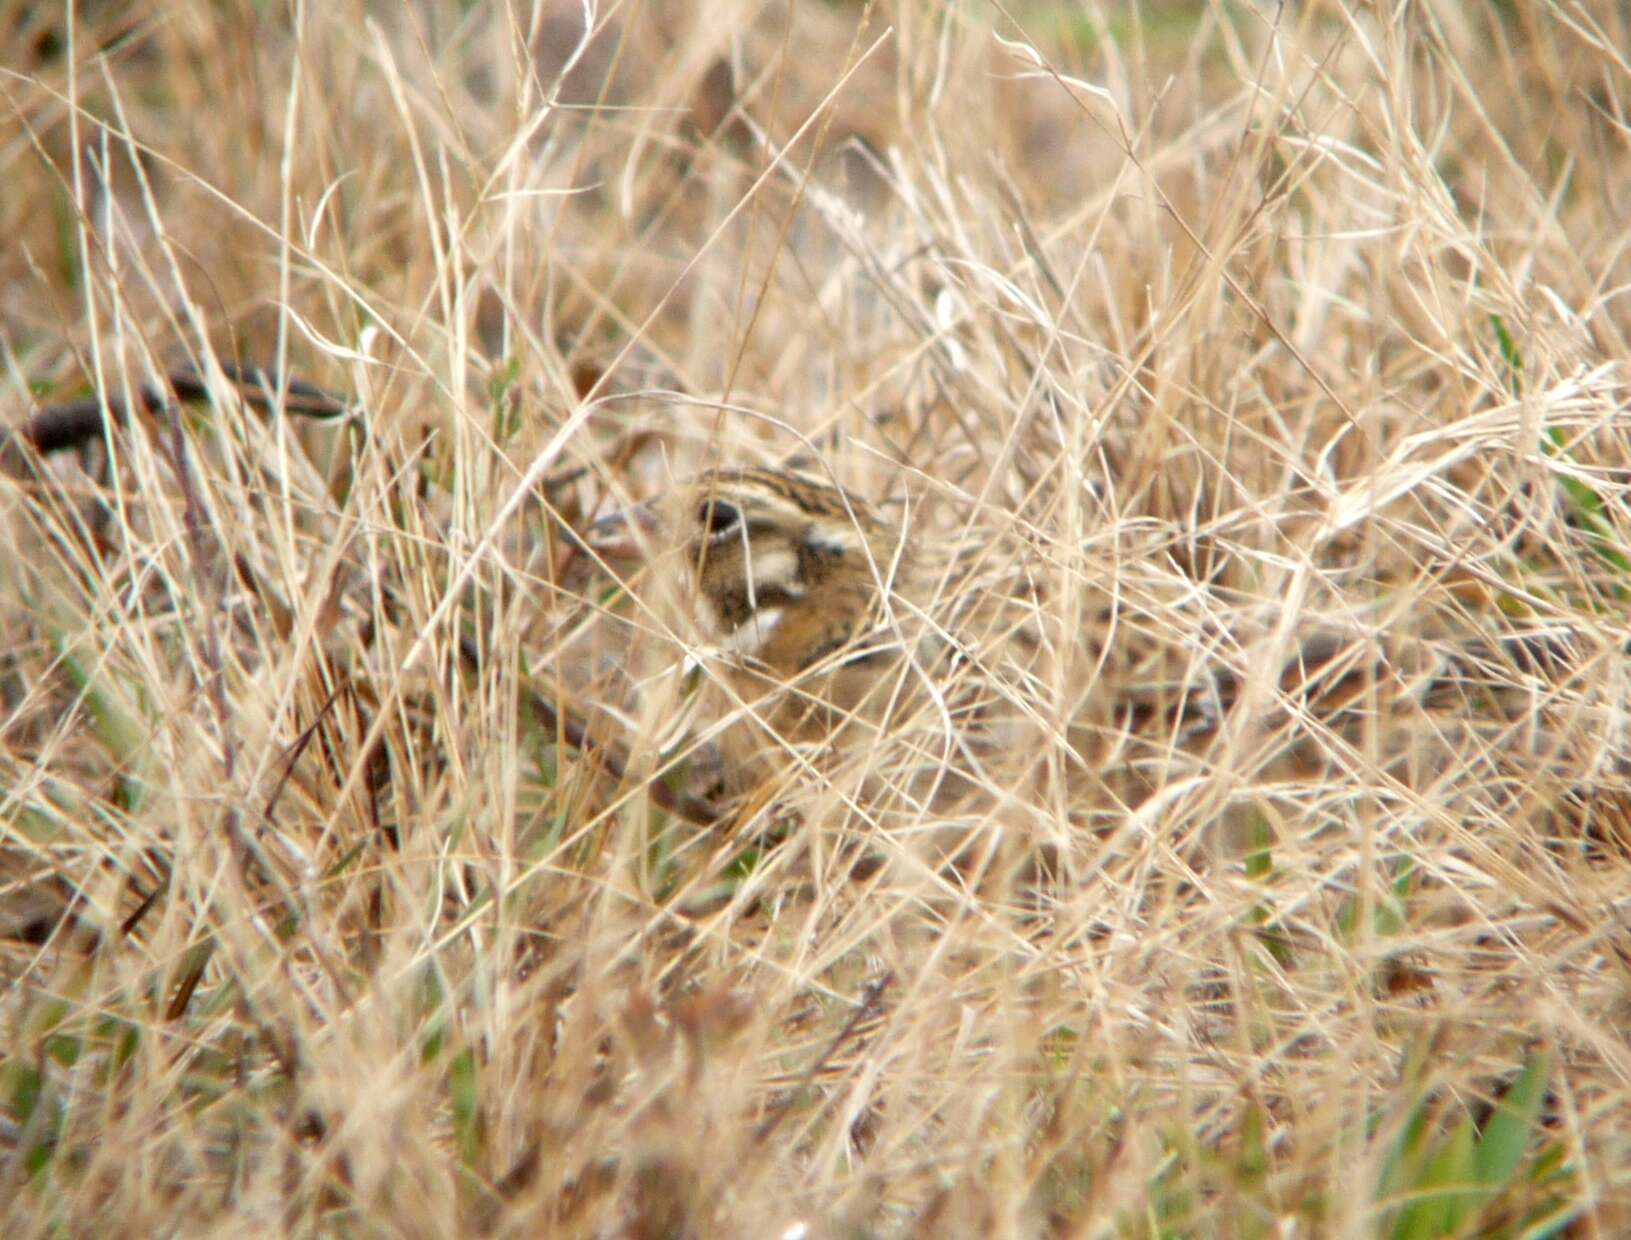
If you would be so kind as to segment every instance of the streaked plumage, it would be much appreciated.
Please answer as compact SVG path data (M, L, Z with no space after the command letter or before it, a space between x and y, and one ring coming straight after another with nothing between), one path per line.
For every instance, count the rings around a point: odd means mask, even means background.
M1062 643L1041 600L1042 558L1008 534L948 536L911 509L889 515L832 483L791 471L747 468L714 470L671 488L642 509L692 623L708 672L712 713L732 720L722 744L730 785L741 789L788 762L820 760L828 770L863 751L873 779L942 807L975 783L991 783L997 765L1036 764L1041 746L1023 744L1022 735L1063 727L1058 686L1049 676L1050 656Z

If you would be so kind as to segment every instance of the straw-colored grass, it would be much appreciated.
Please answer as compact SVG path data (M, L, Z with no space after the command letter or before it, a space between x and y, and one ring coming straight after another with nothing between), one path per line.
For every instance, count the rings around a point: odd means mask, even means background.
M0 452L0 934L0 1229L5 1235L1022 1236L1620 1236L1631 1226L1631 534L1626 289L1631 286L1631 21L1613 0L1522 4L968 3L208 4L0 7L0 325L6 426L94 390L118 402L178 367L207 375L212 399L134 415L77 452ZM909 499L947 539L1003 526L1038 557L1064 646L1032 700L1047 762L1093 766L954 824L869 801L880 779L931 751L904 732L878 744L871 770L794 759L728 804L708 800L722 723L682 664L700 651L650 575L592 563L568 533L706 466L799 460L896 513ZM1229 695L1204 747L1135 734L1139 642ZM237 399L216 360L316 382L351 403L338 420L274 414ZM1353 690L1339 716L1279 686L1278 670L1335 633ZM940 866L924 841L957 829L997 837L1007 867ZM1098 719L1105 743L1069 749L1069 716Z

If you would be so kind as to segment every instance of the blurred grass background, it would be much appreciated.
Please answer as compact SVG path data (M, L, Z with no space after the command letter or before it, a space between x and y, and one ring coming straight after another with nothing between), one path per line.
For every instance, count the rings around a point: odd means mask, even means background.
M177 366L211 375L212 400L133 419L96 445L1 477L0 656L0 1216L7 1234L723 1235L1618 1236L1628 1227L1627 640L1628 15L1617 3L1415 4L546 3L179 3L0 7L0 333L6 425L91 391L120 401ZM1155 560L1206 602L1140 623L1234 675L1281 664L1302 633L1340 622L1385 656L1402 639L1472 643L1538 635L1568 648L1566 672L1504 667L1504 703L1399 747L1380 701L1355 740L1304 718L1153 778L1148 796L1057 807L1062 883L1041 904L855 858L891 841L799 784L769 789L725 831L688 824L645 784L707 729L646 675L684 641L631 607L565 536L611 504L712 464L811 461L884 506L920 487L1019 522L1065 566L1088 544ZM349 417L319 422L248 409L212 371L213 358L302 377L355 402ZM1298 745L1316 757L1288 776L1262 755ZM1114 671L1082 666L1083 685L1115 701Z

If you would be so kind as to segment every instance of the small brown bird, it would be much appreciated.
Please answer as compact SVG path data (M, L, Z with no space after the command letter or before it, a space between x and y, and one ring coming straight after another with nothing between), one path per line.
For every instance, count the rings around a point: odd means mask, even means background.
M727 657L730 673L747 696L771 687L795 689L809 703L853 712L871 698L905 649L901 620L892 604L916 593L918 562L898 530L857 497L798 473L761 469L738 469L710 472L677 489L660 504L662 528L676 532L702 633Z
M637 509L635 526L651 537L659 579L677 585L678 612L697 632L713 695L712 712L731 720L720 741L728 785L741 790L785 763L863 757L873 803L882 784L915 804L944 810L975 788L1016 787L1038 764L1051 741L1066 738L1077 752L1093 712L1075 681L1102 672L1113 625L1103 623L1105 599L1095 592L1093 632L1064 641L1055 609L1043 606L1049 567L1039 549L1011 531L940 529L922 505L895 518L833 483L787 469L717 469L679 484ZM629 525L615 517L600 528L611 533Z

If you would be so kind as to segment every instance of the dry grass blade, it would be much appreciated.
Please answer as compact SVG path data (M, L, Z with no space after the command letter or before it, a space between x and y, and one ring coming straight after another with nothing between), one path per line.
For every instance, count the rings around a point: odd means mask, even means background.
M1631 506L1631 233L1631 18L1610 0L1507 5L1164 5L710 4L231 6L1 6L0 526L11 547L0 578L0 1229L6 1236L377 1232L511 1236L1173 1235L1610 1236L1631 1231Z

